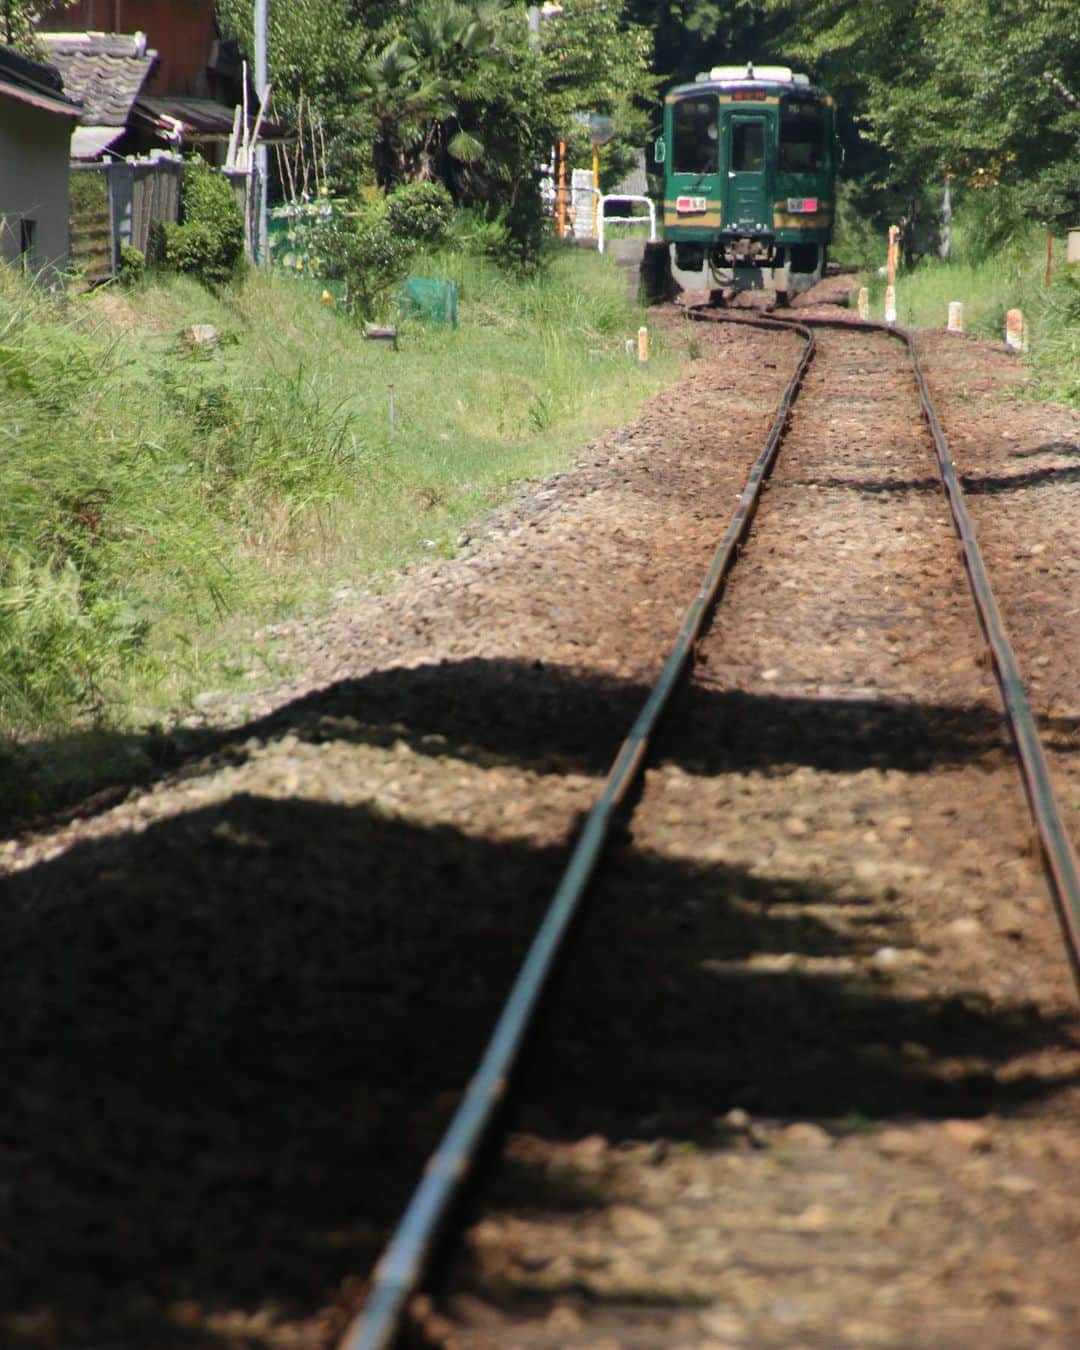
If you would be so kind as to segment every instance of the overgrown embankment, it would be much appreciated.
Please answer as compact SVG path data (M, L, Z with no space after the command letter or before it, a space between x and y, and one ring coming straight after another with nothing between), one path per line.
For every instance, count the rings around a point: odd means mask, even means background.
M423 550L452 553L458 526L522 478L553 468L603 425L615 423L679 369L678 355L661 350L643 373L624 349L641 316L623 299L623 280L602 258L567 252L535 279L515 281L472 257L443 257L438 268L461 288L461 328L402 326L397 352L368 342L303 284L258 275L216 296L182 278L55 303L0 274L0 385L5 403L0 474L3 550L0 581L0 807L19 816L88 790L101 772L84 764L86 745L139 755L138 743L108 732L168 722L199 689L266 673L245 637L259 620L317 599L339 580L388 568ZM183 335L195 323L213 323L221 338L212 348L193 345Z
M1039 378L1038 395L1080 407L1080 265L1066 263L1066 238L1047 237L1046 230L1023 215L1013 198L1003 190L969 193L953 222L951 258L945 262L932 249L899 272L896 285L897 321L909 327L945 327L950 301L962 302L965 331L980 338L1002 341L1008 310L1019 309L1024 316L1028 345L1028 359ZM839 232L832 253L835 258L860 267L870 294L871 312L880 318L884 307L885 237L852 209L849 192L841 192Z

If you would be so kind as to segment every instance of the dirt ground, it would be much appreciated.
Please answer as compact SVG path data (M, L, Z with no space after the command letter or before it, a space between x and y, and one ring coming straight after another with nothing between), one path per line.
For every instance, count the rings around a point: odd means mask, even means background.
M459 1248L418 1312L419 1335L448 1346L1066 1346L1080 1342L1077 1296L1080 1020L1043 883L1032 860L1021 792L913 398L884 337L857 347L831 333L804 390L759 521L586 921L531 1059L514 1126ZM362 1302L372 1264L455 1102L598 784L656 674L756 454L800 345L795 335L695 326L660 318L700 355L686 383L462 536L457 558L410 568L378 590L344 588L327 615L280 625L264 637L298 676L245 697L207 694L183 735L183 767L113 807L1 844L4 1062L11 1098L0 1146L0 1340L17 1347L330 1346ZM938 333L919 342L1077 835L1076 559L1078 416L1024 400L1024 369L997 348Z

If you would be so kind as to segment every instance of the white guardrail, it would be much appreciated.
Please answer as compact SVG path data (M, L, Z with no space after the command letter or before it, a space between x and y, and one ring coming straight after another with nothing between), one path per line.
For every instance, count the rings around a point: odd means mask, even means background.
M598 194L596 228L597 229L598 251L603 254L605 247L605 229L608 224L644 224L647 218L650 230L650 242L656 241L656 208L651 199L643 195L623 194ZM648 217L640 216L628 216L604 215L607 202L630 203L642 203L648 208Z

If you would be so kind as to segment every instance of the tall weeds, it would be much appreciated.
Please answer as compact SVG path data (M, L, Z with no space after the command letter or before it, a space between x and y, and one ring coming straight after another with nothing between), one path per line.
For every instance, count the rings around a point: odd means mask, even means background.
M0 431L0 528L5 545L0 571L0 733L23 734L82 716L101 717L117 694L122 678L140 669L148 678L162 659L162 630L202 624L229 612L249 581L251 545L274 523L275 544L284 545L297 514L331 496L343 475L348 417L311 393L300 370L287 379L243 383L174 347L139 361L128 343L97 333L9 283L0 294L0 327L9 338L0 355L0 382L8 412Z
M641 372L623 349L642 317L625 302L623 277L604 260L567 251L542 275L517 281L469 251L450 249L416 264L429 274L459 281L463 325L456 331L403 322L396 353L373 345L301 283L252 273L241 286L213 295L185 277L54 303L0 269L0 538L0 796L26 794L18 776L35 756L12 759L11 746L53 745L76 730L169 720L197 690L257 673L260 663L238 643L261 619L318 596L342 579L393 565L428 548L450 555L458 524L489 504L510 482L556 465L600 427L626 418L628 408L677 372L677 362L656 345L651 369ZM190 346L181 336L191 324L215 324L221 344L210 350ZM388 425L388 386L395 385L396 426Z

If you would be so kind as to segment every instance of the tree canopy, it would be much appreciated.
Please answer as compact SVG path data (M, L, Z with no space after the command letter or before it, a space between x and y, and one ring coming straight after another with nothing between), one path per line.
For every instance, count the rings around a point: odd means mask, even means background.
M885 152L880 174L894 185L910 190L949 178L975 189L1004 185L1016 186L1031 214L1056 227L1080 220L1080 11L1072 0L898 0L888 7L875 0L759 0L789 54L812 65L854 109L864 137Z
M339 185L355 187L355 176L368 174L386 189L405 182L442 180L460 201L519 216L527 200L537 203L536 167L548 160L555 142L584 137L579 114L595 111L613 116L617 130L616 144L605 152L606 163L614 173L647 138L656 83L650 73L652 46L649 32L625 19L621 0L569 0L535 29L528 24L525 7L502 0L389 0L375 12L346 0L292 0L287 8L270 1L269 64L279 109L289 114L302 94L317 104L328 129L328 148ZM224 29L249 49L253 0L218 0L219 17Z
M48 0L0 0L0 42L32 58L41 59L44 54L35 39L35 26L44 12L52 7ZM70 6L75 0L58 0L62 5Z
M1056 227L1080 221L1080 9L1073 0L791 0L570 0L531 33L524 6L500 0L289 0L270 0L270 65L280 112L291 113L301 92L320 109L339 180L375 179L385 184L440 179L461 199L513 205L556 140L566 139L587 157L581 113L593 111L613 115L619 136L604 160L614 174L657 125L659 88L720 62L777 61L807 69L837 95L850 172L873 188L916 196L948 180L971 189L1010 186L1030 217ZM250 47L252 0L217 0L222 27Z

